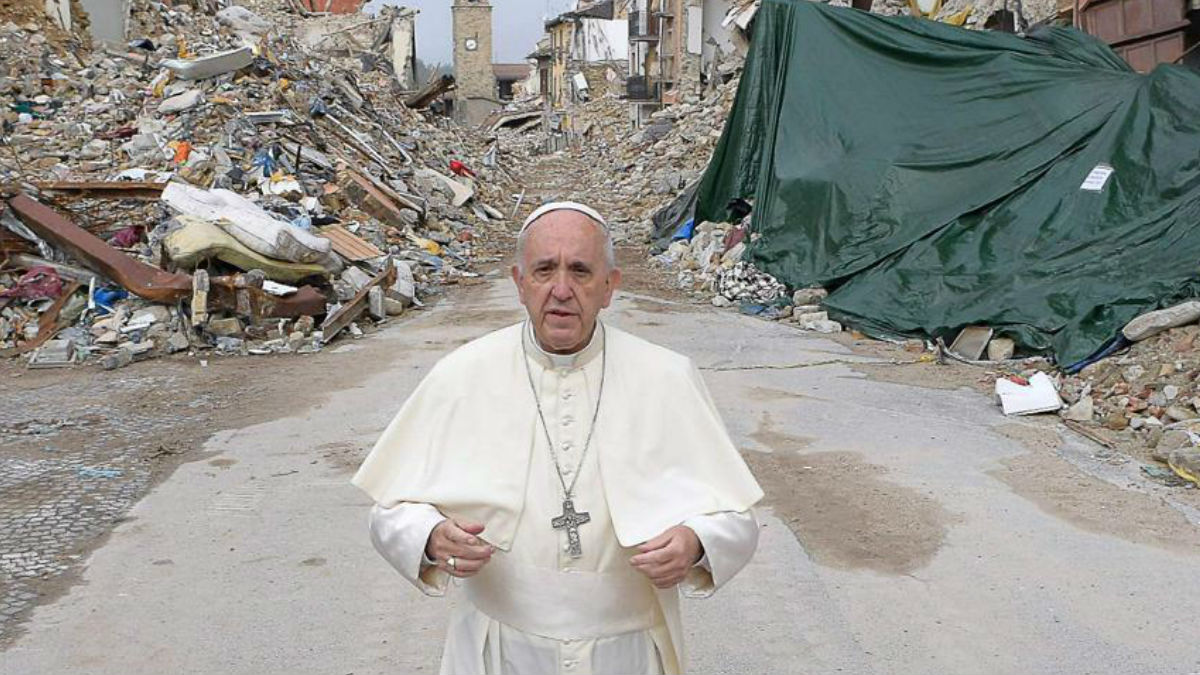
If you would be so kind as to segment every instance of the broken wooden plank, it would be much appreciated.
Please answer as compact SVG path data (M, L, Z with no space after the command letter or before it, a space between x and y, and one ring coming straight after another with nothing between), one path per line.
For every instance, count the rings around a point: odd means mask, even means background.
M339 225L330 225L319 230L319 235L330 240L334 251L339 255L352 262L360 262L384 256L384 252L374 245L355 235Z
M388 225L404 230L409 224L400 214L401 207L411 208L395 199L396 195L368 177L351 169L345 172L342 187L350 199L363 211Z
M384 271L375 277L361 289L354 297L335 312L327 317L322 326L323 342L328 343L340 332L367 310L370 290L378 286L390 287L395 281L396 273L391 257L384 261Z
M426 215L427 209L423 198L413 196L400 193L387 184L368 175L364 177L370 181L381 191L388 196L401 207L411 209L418 212L419 215L423 222Z
M39 190L66 193L80 196L104 199L134 199L142 201L158 201L167 182L139 181L46 181L33 183Z
M1079 423L1073 420L1064 419L1063 422L1065 426L1106 448L1112 449L1116 447L1114 442L1098 432L1090 429Z
M411 109L420 109L425 108L432 104L436 99L454 87L455 83L455 78L450 75L444 75L439 78L432 81L420 90L404 100L404 105Z

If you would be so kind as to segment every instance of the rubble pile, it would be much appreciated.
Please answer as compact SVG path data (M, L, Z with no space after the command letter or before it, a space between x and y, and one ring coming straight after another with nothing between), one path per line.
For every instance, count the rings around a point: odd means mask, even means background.
M221 8L216 2L168 5L139 0L132 6L132 25L143 34L125 50L73 50L43 39L39 25L0 24L0 87L11 103L0 115L4 131L0 176L9 207L0 220L0 356L32 354L31 365L62 365L92 359L112 368L155 353L213 348L230 353L313 352L343 331L355 334L404 311L443 285L471 275L488 238L505 230L498 206L511 200L513 178L483 162L488 143L442 120L436 125L406 106L388 55L388 24L396 9L372 19L363 15L304 17L290 12L285 3L248 2Z
M595 173L588 180L595 186L603 186L613 207L613 221L618 224L620 234L632 241L645 242L651 233L650 217L660 208L674 200L685 188L700 179L719 139L737 89L737 79L713 88L704 98L692 98L654 113L649 124L632 134L628 133L628 108L618 120L622 126L608 130L619 140L615 146L605 138L596 143L584 142L579 146L581 165L593 167ZM594 124L592 128L598 131L608 125Z
M572 105L560 115L551 115L547 123L498 129L494 132L500 163L524 174L532 174L535 163L550 150L560 153L585 172L576 175L557 197L603 204L617 240L645 242L651 230L650 219L655 211L674 200L687 186L699 180L720 137L723 125L736 93L737 78L711 88L703 97L695 96L653 113L649 123L633 131L629 102L612 95ZM738 65L731 60L726 66L732 77ZM555 150L554 137L564 138L562 149Z
M1059 392L1068 407L1060 414L1064 419L1094 430L1103 437L1115 442L1140 448L1154 459L1168 464L1178 474L1200 477L1200 453L1195 448L1200 445L1200 353L1196 348L1200 335L1200 324L1173 328L1136 343L1125 354L1101 360L1085 368L1077 375L1064 378Z

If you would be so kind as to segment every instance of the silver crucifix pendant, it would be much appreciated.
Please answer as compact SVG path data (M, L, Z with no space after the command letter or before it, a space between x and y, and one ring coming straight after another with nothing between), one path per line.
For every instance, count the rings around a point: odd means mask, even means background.
M581 543L577 526L590 522L590 516L588 512L576 512L572 499L568 498L563 501L563 513L559 516L552 518L552 529L566 529L568 541L568 555L573 558L578 558L582 556Z

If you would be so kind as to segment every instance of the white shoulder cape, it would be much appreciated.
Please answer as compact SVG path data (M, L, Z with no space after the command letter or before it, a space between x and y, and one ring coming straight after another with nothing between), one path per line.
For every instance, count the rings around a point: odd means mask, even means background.
M440 360L415 390L382 435L352 481L385 508L401 502L431 503L448 517L472 520L485 525L484 539L503 550L509 550L524 503L534 439L538 433L536 406L521 359L526 358L521 339L523 323L491 333L463 346ZM636 546L690 517L723 511L746 511L762 497L762 491L732 443L697 369L688 358L606 325L607 375L591 451L597 453L603 485L617 537L622 546Z

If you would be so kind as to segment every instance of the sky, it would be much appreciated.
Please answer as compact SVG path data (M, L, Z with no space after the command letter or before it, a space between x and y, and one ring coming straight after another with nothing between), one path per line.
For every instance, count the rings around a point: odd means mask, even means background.
M493 0L493 61L497 63L522 63L544 33L543 26L544 19L571 9L575 3L571 0ZM417 56L427 63L452 63L452 47L451 0L372 0L364 8L372 14L381 6L392 4L410 7L420 10L417 20Z

